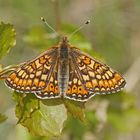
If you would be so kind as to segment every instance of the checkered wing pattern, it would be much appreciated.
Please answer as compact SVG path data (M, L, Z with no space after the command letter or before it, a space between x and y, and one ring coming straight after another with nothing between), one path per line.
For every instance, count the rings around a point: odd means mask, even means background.
M35 92L35 94L38 98L43 99L44 99L59 98L60 96L59 88L58 84L57 75L57 71L56 66L51 76L48 84L45 89L41 90L42 91Z
M78 49L77 49L73 47L70 52L71 59L70 64L70 77L68 89L66 94L66 98L68 98L81 101L85 101L87 100L96 94L101 94L114 93L119 91L124 87L125 83L125 81L119 73L113 70L108 66L99 62L93 58L84 53Z
M13 72L9 75L5 81L6 85L12 89L18 92L31 93L35 93L39 91L44 90L48 85L51 78L51 76L53 72L53 70L57 62L55 61L57 60L56 57L58 50L57 52L57 47L55 47L46 51L46 52L42 54L38 57L31 61L27 62L20 66Z

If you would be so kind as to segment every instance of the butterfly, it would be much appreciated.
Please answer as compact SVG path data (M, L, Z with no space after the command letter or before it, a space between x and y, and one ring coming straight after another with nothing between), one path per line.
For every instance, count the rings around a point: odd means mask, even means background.
M101 63L72 45L70 45L67 37L63 37L59 44L49 49L45 52L34 59L30 61L24 63L18 66L14 71L9 74L5 80L6 85L12 89L18 92L23 93L34 93L38 98L42 99L63 98L67 98L71 100L74 100L82 102L86 101L92 97L97 94L101 94L114 93L120 91L124 87L126 83L123 77L119 73L115 71L105 64Z

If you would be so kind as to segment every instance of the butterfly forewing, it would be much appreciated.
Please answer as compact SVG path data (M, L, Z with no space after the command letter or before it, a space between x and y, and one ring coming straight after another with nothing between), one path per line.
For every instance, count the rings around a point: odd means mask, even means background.
M50 49L33 60L23 64L23 65L20 66L13 72L8 76L5 82L7 85L9 87L19 92L25 92L29 93L30 92L34 92L42 90L46 87L49 82L49 80L51 76L56 63L56 61L57 47L53 47L55 48Z
M66 96L76 100L85 101L95 95L95 94L112 93L120 91L124 86L125 85L125 81L120 74L116 72L110 68L108 66L97 61L93 58L89 56L81 51L75 48L71 48L71 52L70 53L72 61L73 62L69 65L76 65L74 66L72 71L75 73L70 75L74 75L73 78L70 79L68 93L67 91Z

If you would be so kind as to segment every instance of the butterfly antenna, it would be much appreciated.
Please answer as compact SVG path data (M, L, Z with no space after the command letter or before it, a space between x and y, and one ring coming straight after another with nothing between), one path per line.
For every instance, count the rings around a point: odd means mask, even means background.
M41 19L45 24L46 25L57 35L58 34L54 28L49 25L47 21L46 21L44 17L41 17Z
M69 37L70 38L80 30L83 28L84 28L84 26L90 23L90 20L87 20L86 22L79 26L80 27L76 29Z

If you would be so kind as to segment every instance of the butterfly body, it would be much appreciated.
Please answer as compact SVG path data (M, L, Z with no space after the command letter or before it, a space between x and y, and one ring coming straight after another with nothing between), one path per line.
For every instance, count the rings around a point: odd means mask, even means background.
M60 93L62 97L64 93L65 94L66 91L68 86L69 78L69 52L68 41L66 37L65 36L62 40L62 42L60 44L59 51L59 55L58 60L59 58L58 62L59 60L58 67L58 85L60 89Z
M7 86L18 92L30 93L34 93L38 98L42 99L61 98L61 97L66 98L73 100L84 102L92 97L97 94L101 94L114 93L120 91L124 87L126 83L122 76L118 73L105 64L103 64L75 47L69 44L67 37L63 37L61 42L55 47L49 49L45 52L34 59L23 64L22 64L16 69L6 78L5 82Z

